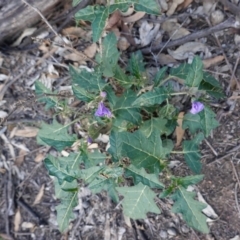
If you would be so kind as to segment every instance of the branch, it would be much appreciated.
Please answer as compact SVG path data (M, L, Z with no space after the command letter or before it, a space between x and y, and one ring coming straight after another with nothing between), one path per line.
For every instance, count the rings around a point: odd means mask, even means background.
M153 47L149 47L140 49L141 50L143 54L148 54L152 52L162 50L166 48L178 46L190 41L207 36L215 32L216 32L229 28L240 28L240 23L237 21L232 17L230 17L230 18L223 22L215 26L205 29L199 31L188 35L178 39L171 41L167 43L161 43L157 46Z

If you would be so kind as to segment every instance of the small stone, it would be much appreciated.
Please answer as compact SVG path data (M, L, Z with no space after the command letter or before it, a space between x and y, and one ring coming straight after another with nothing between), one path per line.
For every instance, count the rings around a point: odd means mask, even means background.
M167 239L168 236L167 231L163 230L162 231L161 229L160 234L161 239Z
M189 232L189 228L185 225L184 224L181 228L182 232L184 233L188 233Z
M172 236L176 236L177 234L175 229L173 228L169 228L167 231L168 234Z

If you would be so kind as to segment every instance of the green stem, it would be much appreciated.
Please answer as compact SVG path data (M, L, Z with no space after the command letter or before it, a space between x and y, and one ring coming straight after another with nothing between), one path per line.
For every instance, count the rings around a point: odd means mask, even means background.
M169 94L173 96L176 95L186 95L190 93L188 92L178 92L174 93Z
M183 151L171 151L171 153L176 154L183 154Z

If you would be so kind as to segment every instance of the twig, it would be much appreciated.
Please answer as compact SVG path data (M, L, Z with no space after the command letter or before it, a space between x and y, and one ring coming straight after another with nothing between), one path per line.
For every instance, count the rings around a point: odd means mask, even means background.
M235 15L239 16L240 14L240 7L239 7L236 5L232 3L227 0L219 0L227 9Z
M208 141L205 139L204 140L205 142L209 147L212 151L215 156L218 156L218 154Z
M221 157L220 157L209 163L206 165L210 165L223 159L230 156L232 154L239 149L240 149L240 143L239 145L235 147L229 151L224 155Z
M240 217L240 206L239 206L237 192L239 184L237 182L235 185L235 193L234 191L235 196L235 200L236 204L239 214Z
M52 31L57 37L58 35L58 34L53 28L48 21L39 10L39 9L35 7L30 4L25 0L22 0L27 6L31 8L37 13L38 13L38 14L43 20Z
M167 44L166 43L162 43L157 46L152 48L150 47L140 49L144 54L148 54L152 51L158 51L162 48L164 49L170 47L178 46L190 41L207 36L211 34L228 28L240 28L239 22L235 20L235 18L234 17L230 17L225 21L215 26L204 29L194 33L188 35L178 39L171 41Z

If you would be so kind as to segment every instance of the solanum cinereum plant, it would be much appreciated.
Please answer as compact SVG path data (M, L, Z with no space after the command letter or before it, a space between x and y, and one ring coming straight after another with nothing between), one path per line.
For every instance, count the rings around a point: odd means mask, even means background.
M171 198L173 201L172 212L180 213L189 226L205 234L209 231L205 216L202 212L206 205L195 200L195 193L187 190L188 186L196 184L202 180L199 145L204 138L209 136L210 132L219 125L209 105L210 101L224 97L219 82L203 70L203 65L200 57L195 57L191 64L184 63L175 68L162 67L152 78L147 75L143 55L139 51L132 54L125 69L118 64L120 54L117 48L117 39L114 33L108 33L101 42L100 52L96 57L97 63L93 69L69 67L69 72L72 79L72 90L75 98L84 103L81 107L73 109L65 100L60 100L48 89L38 80L35 85L37 95L41 96L40 101L46 103L46 108L53 108L59 119L72 120L71 124L65 120L60 123L56 119L50 124L43 123L38 134L38 143L53 147L58 153L54 156L49 154L44 161L50 175L54 177L55 195L61 201L57 208L57 219L60 231L67 231L70 220L74 219L74 208L78 203L78 193L80 184L84 184L94 193L100 193L104 189L115 203L121 202L124 215L134 219L145 219L148 212L160 214L161 210L155 200L159 198ZM195 175L183 176L173 176L169 164L176 154L182 154L186 164ZM174 132L178 124L179 116L183 116L181 129L186 129L184 139L180 147L175 146L176 140ZM88 148L98 137L109 135L109 142L100 148L93 150ZM77 131L73 134L69 133L74 127ZM61 154L64 149L65 155Z

